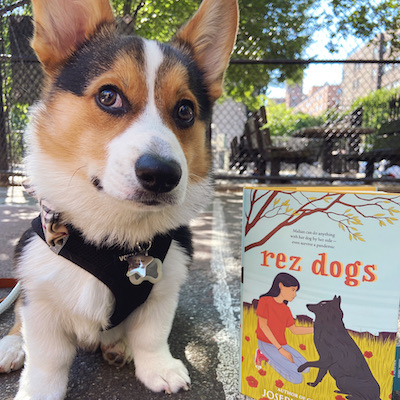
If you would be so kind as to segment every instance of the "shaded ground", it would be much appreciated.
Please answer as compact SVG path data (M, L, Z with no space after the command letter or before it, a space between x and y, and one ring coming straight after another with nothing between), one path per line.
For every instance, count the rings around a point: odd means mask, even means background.
M228 241L234 240L235 251L230 255L234 271L225 275L230 301L229 309L236 309L232 313L236 338L230 338L222 344L221 337L225 328L219 312L214 303L214 287L218 272L213 271L210 267L212 257L214 217L212 203L208 208L193 224L195 247L195 257L188 282L182 290L178 309L170 338L171 350L174 356L182 359L189 370L192 381L191 390L173 395L174 399L212 400L227 399L245 399L238 392L238 365L239 357L236 353L239 325L239 284L240 224L241 210L240 197L220 195L218 198L219 210L222 203L226 204L226 213L235 217L229 223ZM116 399L171 399L170 395L152 393L141 385L134 377L134 368L132 364L118 370L103 361L100 352L88 353L79 351L71 369L67 400ZM12 277L12 264L13 248L22 232L29 227L30 221L37 213L37 207L21 194L17 189L10 201L10 194L0 188L0 277ZM11 400L16 393L20 371L5 375L0 375L0 391L2 400ZM4 335L12 325L13 317L11 310L0 316L0 336ZM230 364L225 375L220 365L221 346L230 349ZM7 290L0 290L0 296L5 295ZM234 340L235 344L231 346L228 340Z

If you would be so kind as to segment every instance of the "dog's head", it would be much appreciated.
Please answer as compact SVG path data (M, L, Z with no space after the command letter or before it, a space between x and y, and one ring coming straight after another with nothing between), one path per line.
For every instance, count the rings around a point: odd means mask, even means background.
M28 141L28 169L39 196L48 198L60 212L71 215L70 205L109 215L122 209L143 215L157 211L165 212L172 207L184 209L187 202L202 202L202 196L197 189L206 183L210 165L210 157L205 132L210 121L212 105L222 92L223 77L235 41L238 19L237 0L204 0L196 14L176 35L169 45L132 36L119 36L109 0L33 0L35 31L32 45L46 73L47 81L41 102L33 114L33 124Z
M316 304L307 304L307 308L317 316L315 317L321 320L334 320L343 318L343 313L341 309L341 297L335 295L332 300L325 300L320 302Z

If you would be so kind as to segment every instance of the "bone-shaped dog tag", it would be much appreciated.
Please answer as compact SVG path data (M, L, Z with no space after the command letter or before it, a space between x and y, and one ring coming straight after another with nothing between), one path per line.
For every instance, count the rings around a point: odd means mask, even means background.
M154 258L150 256L144 255L139 254L139 255L130 256L127 260L129 264L127 275L129 279L132 284L137 285L141 284L144 280L154 283L158 282L162 277L162 262L158 258Z

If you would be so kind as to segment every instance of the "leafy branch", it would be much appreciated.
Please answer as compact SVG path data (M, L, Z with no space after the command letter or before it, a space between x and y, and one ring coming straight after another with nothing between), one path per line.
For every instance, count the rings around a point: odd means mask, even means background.
M294 224L304 218L317 213L321 213L337 223L339 228L348 233L350 240L356 240L365 241L359 229L363 219L372 219L377 221L382 228L388 224L392 225L398 220L394 215L400 212L396 207L400 205L400 196L390 197L379 195L373 197L353 194L357 202L353 204L346 201L346 193L321 193L321 197L308 197L304 192L292 191L262 191L260 196L257 189L250 192L250 204L249 211L245 215L246 220L245 227L245 236L262 220L281 216L285 218L261 239L246 246L245 251L264 244L274 235L283 228ZM302 202L296 197L302 196ZM339 210L345 207L345 211Z

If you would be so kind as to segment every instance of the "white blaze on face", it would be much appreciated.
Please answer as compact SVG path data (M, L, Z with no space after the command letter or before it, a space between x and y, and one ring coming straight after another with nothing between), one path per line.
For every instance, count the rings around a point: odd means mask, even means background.
M102 185L105 192L110 195L123 200L137 200L144 193L135 173L135 163L143 154L153 154L169 160L174 160L179 164L182 170L182 177L177 187L173 189L169 195L176 205L183 202L188 178L188 170L185 156L177 138L164 122L161 117L161 111L157 108L155 97L157 75L164 58L163 53L157 42L144 40L145 70L145 77L147 89L147 104L141 115L120 135L111 141L108 148L108 158L105 171L102 180Z

